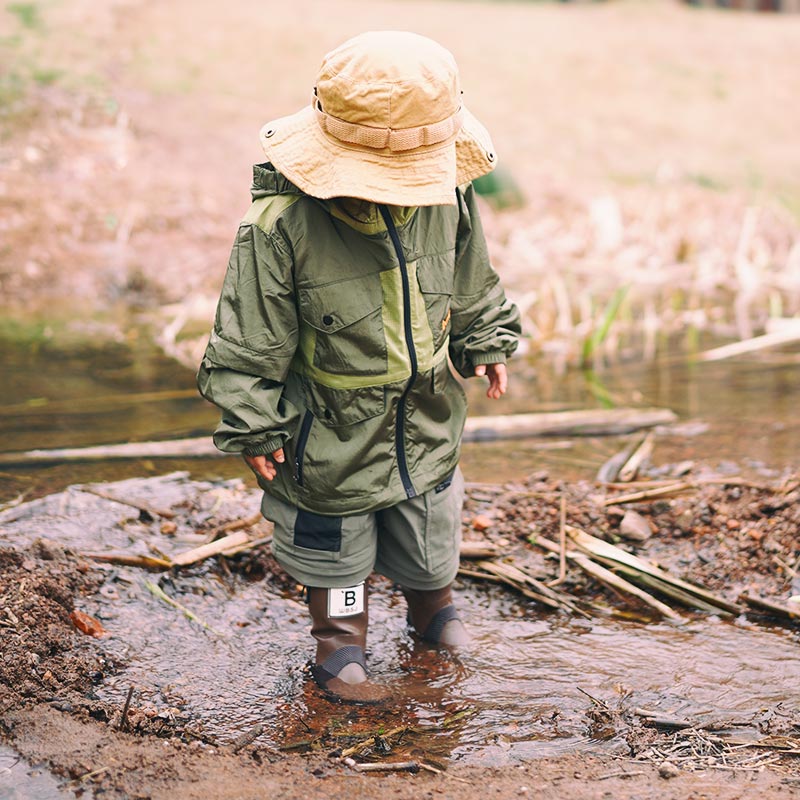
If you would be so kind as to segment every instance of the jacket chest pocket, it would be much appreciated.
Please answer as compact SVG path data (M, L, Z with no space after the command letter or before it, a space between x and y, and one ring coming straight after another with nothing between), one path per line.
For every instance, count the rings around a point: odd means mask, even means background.
M454 252L421 258L416 263L417 282L424 301L427 316L433 339L433 347L435 351L443 344L451 329L451 303L454 279L453 270L453 262Z
M379 273L368 276L320 286L299 289L300 313L304 323L314 329L313 365L327 372L346 375L379 375L387 372L387 349L382 315L383 295Z

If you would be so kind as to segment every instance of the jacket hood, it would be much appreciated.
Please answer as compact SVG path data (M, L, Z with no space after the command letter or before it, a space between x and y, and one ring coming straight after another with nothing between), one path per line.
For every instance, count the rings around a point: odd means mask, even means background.
M275 168L270 162L253 165L253 180L251 188L252 199L254 200L268 196L289 194L304 195L302 191L279 172Z

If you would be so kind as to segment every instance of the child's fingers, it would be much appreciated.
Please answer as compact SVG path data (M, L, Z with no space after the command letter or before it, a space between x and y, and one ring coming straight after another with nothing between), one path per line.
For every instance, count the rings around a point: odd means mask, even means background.
M285 459L283 448L279 448L279 449L273 452L272 455L275 461L279 463L284 463Z
M486 373L486 365L477 365L474 371L475 375L481 377L485 375Z

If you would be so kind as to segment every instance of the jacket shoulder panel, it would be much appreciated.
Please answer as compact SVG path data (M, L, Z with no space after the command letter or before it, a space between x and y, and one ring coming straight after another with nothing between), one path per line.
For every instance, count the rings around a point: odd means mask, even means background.
M257 226L267 235L271 235L278 220L284 212L301 199L301 195L283 194L261 197L254 200L243 219L243 224L249 224Z

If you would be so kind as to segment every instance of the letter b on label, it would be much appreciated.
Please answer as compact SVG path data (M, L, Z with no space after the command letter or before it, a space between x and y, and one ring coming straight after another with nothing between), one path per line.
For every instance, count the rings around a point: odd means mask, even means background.
M328 611L330 617L343 617L356 615L364 612L365 602L365 588L363 583L353 587L328 589Z

